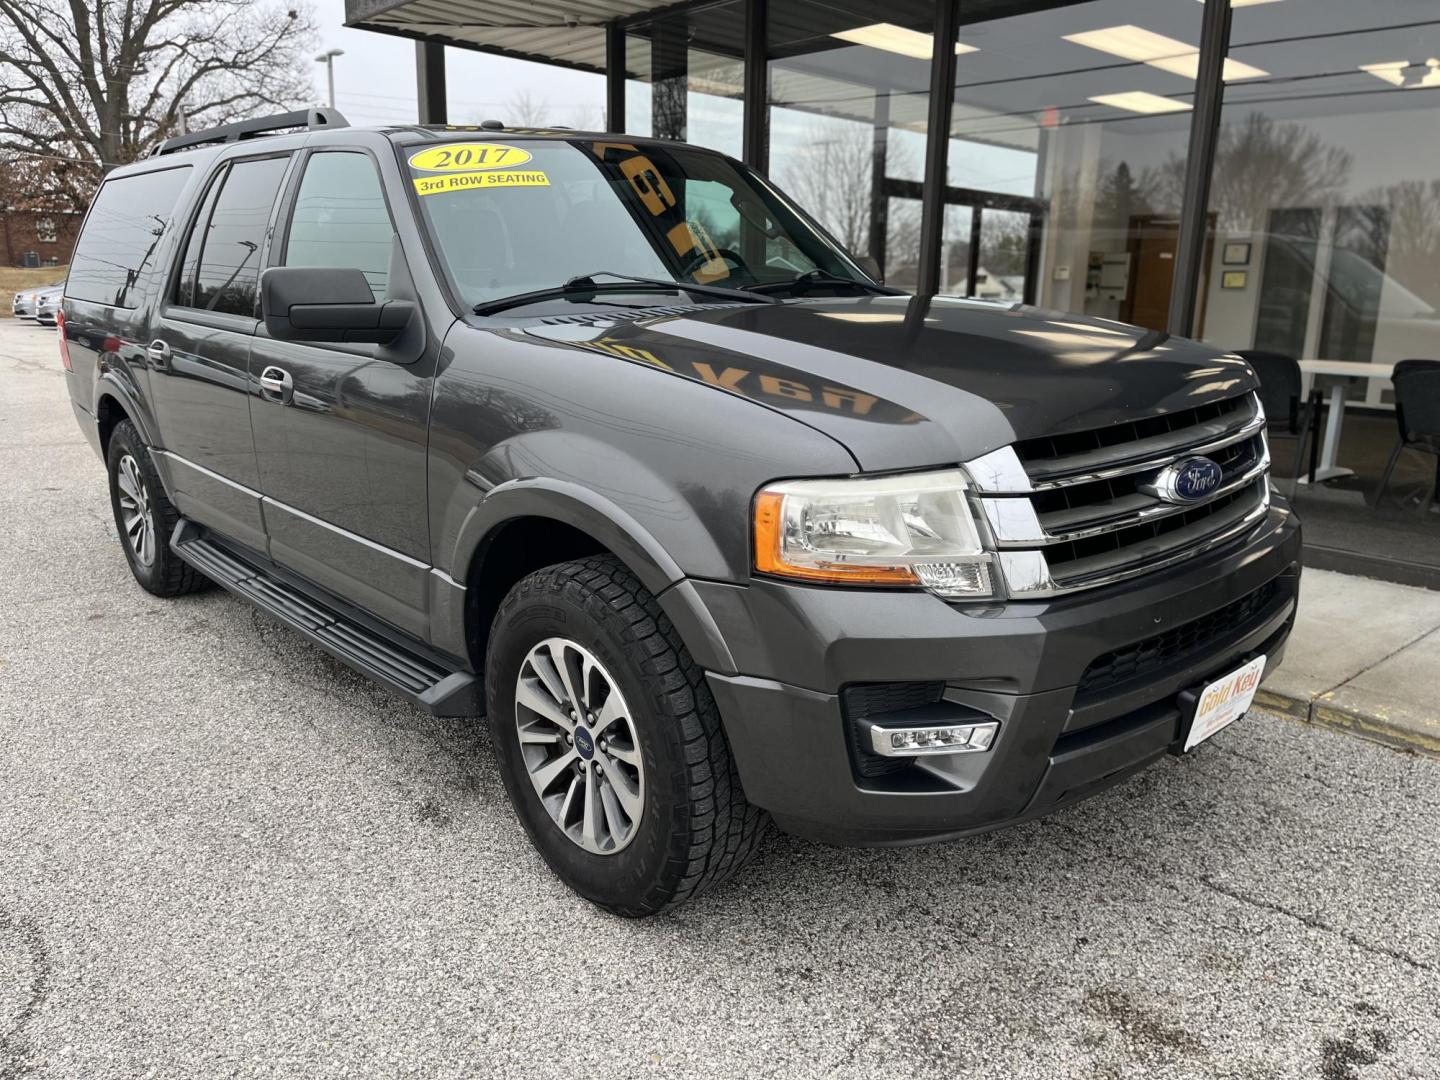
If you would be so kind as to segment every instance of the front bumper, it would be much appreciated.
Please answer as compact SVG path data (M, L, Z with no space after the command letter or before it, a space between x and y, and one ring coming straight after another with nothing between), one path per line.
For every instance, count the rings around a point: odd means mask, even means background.
M1164 755L1181 738L1180 694L1264 653L1267 675L1279 664L1294 617L1300 572L1300 525L1282 503L1243 539L1185 564L1126 584L1047 601L956 605L927 593L806 587L758 580L745 587L693 582L741 675L708 674L748 799L768 810L786 831L836 843L897 844L947 838L1035 817L1104 789ZM847 732L847 686L943 682L943 700L1000 720L999 734L989 752L949 757L942 776L924 769L868 780ZM1147 645L1095 674L1094 661L1139 642Z

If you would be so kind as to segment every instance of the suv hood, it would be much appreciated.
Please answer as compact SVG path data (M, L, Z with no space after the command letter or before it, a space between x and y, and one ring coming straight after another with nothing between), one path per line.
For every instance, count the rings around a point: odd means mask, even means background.
M613 312L566 317L526 328L526 334L603 353L619 360L644 363L754 400L829 434L848 448L864 471L903 469L965 461L1018 440L1104 426L1185 409L1235 395L1256 384L1245 361L1199 343L1111 321L1029 307L945 298L886 297L792 301L779 305L700 306L657 317L617 321Z

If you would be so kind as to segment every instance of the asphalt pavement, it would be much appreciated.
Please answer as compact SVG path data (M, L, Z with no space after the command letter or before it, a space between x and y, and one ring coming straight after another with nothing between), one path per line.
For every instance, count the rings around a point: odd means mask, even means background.
M221 591L164 602L131 582L110 517L103 471L71 416L52 330L0 321L0 1079L229 1076L765 1077L1440 1078L1440 763L1278 716L1256 712L1199 749L1050 819L942 847L844 851L771 835L760 857L732 883L662 918L630 923L601 913L560 886L529 847L508 808L487 738L474 722L434 720L378 689Z

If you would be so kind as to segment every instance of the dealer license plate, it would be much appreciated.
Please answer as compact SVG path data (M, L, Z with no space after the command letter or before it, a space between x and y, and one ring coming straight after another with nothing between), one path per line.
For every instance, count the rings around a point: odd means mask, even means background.
M1206 686L1198 697L1196 712L1183 748L1186 752L1215 734L1244 715L1252 703L1265 669L1266 656L1255 658L1240 668Z

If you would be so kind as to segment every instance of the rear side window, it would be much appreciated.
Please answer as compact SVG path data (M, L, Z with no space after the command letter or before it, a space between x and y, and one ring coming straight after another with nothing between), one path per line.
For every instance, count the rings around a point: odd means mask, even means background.
M374 163L367 155L353 152L325 152L313 154L307 162L296 199L283 262L285 266L361 269L377 298L385 296L394 230Z
M66 291L69 298L130 309L137 306L152 275L157 272L156 257L159 241L175 210L181 192L191 175L190 165L165 170L110 179L103 184L86 219L74 253Z
M207 196L188 241L177 303L197 309L254 317L262 251L272 211L288 162L286 157L234 162Z

